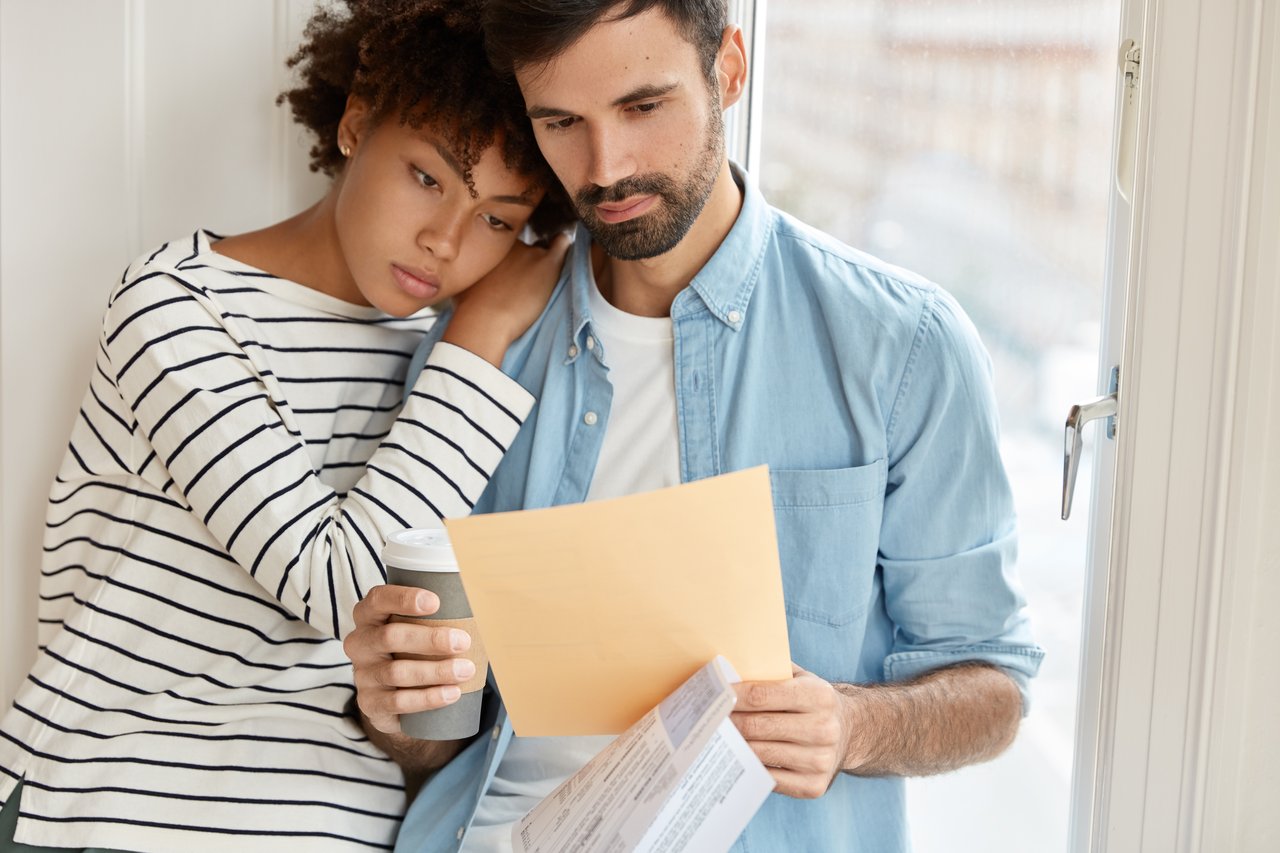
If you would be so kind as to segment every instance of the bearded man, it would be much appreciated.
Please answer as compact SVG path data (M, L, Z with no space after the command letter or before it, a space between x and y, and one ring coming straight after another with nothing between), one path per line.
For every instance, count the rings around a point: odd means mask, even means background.
M743 95L748 68L740 28L728 25L724 0L490 0L485 15L490 58L519 82L539 147L576 204L581 223L564 274L540 322L510 350L504 367L539 401L475 511L530 509L629 494L767 463L770 467L794 676L785 682L741 683L733 721L775 778L777 788L736 843L740 851L904 851L909 849L902 776L945 771L994 757L1012 741L1043 653L1032 641L1014 567L1016 535L1012 499L997 448L998 429L988 356L956 301L929 281L867 256L769 206L747 174L726 158L722 113ZM368 727L411 774L435 771L410 808L396 850L509 851L511 824L602 748L600 738L515 738L499 701L491 702L490 728L470 742L415 742L398 733L397 714L441 706L467 676L451 662L392 661L393 652L457 653L448 631L417 625L384 629L390 613L430 613L435 599L416 590L380 586L357 609L357 629L347 642Z

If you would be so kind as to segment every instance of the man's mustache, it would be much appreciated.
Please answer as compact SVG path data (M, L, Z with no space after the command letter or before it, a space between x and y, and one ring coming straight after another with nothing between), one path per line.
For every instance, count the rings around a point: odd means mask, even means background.
M668 195L674 188L674 182L668 177L661 175L643 175L626 178L604 188L593 184L583 188L576 193L575 200L580 207L589 207L604 203L619 202L636 195Z

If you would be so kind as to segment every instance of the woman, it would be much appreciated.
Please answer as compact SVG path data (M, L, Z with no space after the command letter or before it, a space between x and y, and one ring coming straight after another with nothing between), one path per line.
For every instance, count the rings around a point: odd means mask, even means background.
M385 577L377 554L387 533L467 513L533 404L527 393L497 369L507 345L536 319L558 274L565 238L547 252L517 244L523 228L548 237L567 222L567 207L531 137L518 94L487 67L471 3L348 0L345 10L318 12L292 62L302 83L281 97L316 138L312 166L334 176L332 188L315 207L260 231L222 239L204 230L160 247L133 264L109 299L94 374L49 502L41 594L41 655L0 728L0 848L14 838L40 848L109 848L117 850L390 849L404 804L401 771L365 738L351 712L351 670L339 641L350 629L353 604ZM483 280L457 304L455 318L401 407L408 358L432 320L429 308Z

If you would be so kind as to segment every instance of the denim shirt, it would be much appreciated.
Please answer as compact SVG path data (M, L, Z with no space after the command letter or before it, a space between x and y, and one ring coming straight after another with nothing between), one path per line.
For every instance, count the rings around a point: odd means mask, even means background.
M734 169L745 196L738 219L718 250L672 305L681 478L688 481L768 463L770 469L792 659L830 682L896 682L960 661L984 661L1004 669L1025 693L1044 653L1032 640L1015 568L1016 534L1011 494L997 449L998 427L989 360L970 321L947 293L926 280L862 254L770 207L747 176ZM539 400L475 510L481 512L539 508L584 500L610 415L609 342L598 338L588 308L588 288L594 287L588 233L580 227L561 280L539 322L509 350L504 368ZM823 798L802 801L773 793L737 842L733 851L908 851L903 780L839 774ZM513 733L500 706L491 727L431 779L410 807L396 851L455 851ZM415 376L437 333L425 341L409 374Z

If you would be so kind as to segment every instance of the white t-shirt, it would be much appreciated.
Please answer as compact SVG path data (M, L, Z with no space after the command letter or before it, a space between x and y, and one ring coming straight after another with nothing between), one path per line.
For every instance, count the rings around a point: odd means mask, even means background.
M680 480L674 370L672 320L668 317L653 318L628 314L608 303L594 286L588 296L594 329L601 339L588 338L588 349L600 348L614 392L602 447L587 497L589 501L622 496L678 484ZM476 814L462 846L462 853L509 853L512 825L613 740L612 736L519 738L514 736L499 764L492 784L478 806Z

